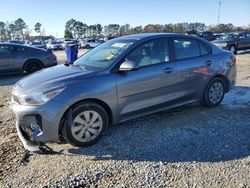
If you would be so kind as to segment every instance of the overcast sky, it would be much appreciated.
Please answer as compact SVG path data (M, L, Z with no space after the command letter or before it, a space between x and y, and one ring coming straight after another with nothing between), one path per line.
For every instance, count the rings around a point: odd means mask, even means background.
M0 16L0 21L13 21L21 16L30 28L31 30L37 21L38 22L42 23L47 35L51 34L58 37L62 37L64 32L64 26L66 21L72 18L76 19L88 24L94 24L99 23L103 25L111 23L124 24L128 23L132 26L141 25L145 25L150 23L155 24L159 23L159 24L183 22L203 22L208 25L217 23L219 0L57 0L4 0L0 2L1 11ZM231 23L238 26L250 24L250 0L222 0L221 13L221 23Z

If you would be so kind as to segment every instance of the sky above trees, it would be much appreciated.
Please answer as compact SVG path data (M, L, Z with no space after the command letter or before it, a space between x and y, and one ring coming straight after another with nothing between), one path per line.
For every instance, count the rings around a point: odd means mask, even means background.
M99 24L103 25L114 24L124 25L128 23L132 26L144 26L148 24L163 24L189 22L199 22L207 24L205 25L217 24L218 8L219 0L208 0L204 1L198 0L159 0L155 1L149 0L137 0L133 1L129 0L93 0L89 1L75 0L74 1L62 0L58 1L44 0L40 2L32 0L10 0L1 2L1 12L0 21L4 22L8 21L11 23L20 17L21 17L31 29L37 22L42 23L42 28L45 28L47 35L52 35L62 37L64 34L65 23L72 18L87 24L92 25ZM250 16L250 0L222 0L221 15L221 23L231 23L234 25L239 26L248 25ZM33 34L37 33L33 30Z

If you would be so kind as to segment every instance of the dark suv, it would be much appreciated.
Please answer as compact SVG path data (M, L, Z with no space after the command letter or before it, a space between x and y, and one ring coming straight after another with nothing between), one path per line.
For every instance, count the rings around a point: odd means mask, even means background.
M216 36L210 31L205 31L207 32L203 32L198 36L206 40L211 41L215 40L216 38Z
M214 41L212 41L212 43L219 47L232 52L235 54L237 54L237 51L240 50L245 50L250 49L250 32L242 32L237 34L233 33L225 34L221 36Z

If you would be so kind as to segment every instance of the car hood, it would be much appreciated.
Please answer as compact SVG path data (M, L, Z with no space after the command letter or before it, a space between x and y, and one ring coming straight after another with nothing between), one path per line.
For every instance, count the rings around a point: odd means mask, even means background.
M43 87L46 85L51 86L49 85L54 85L62 83L67 84L81 80L86 79L95 75L97 73L96 72L88 70L85 68L80 66L70 65L60 65L49 68L47 68L32 74L20 80L15 86L15 88L19 88L19 90L27 90L39 88Z

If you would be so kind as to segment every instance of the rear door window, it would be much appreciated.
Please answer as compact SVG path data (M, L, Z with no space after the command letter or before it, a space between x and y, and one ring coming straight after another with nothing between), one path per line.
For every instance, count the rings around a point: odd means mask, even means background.
M201 57L202 55L206 55L211 54L212 50L211 47L203 42L198 43L200 44L200 53Z
M179 60L189 58L196 57L200 56L200 52L199 43L197 40L185 38L177 38L179 39L174 39L174 47L176 59Z

